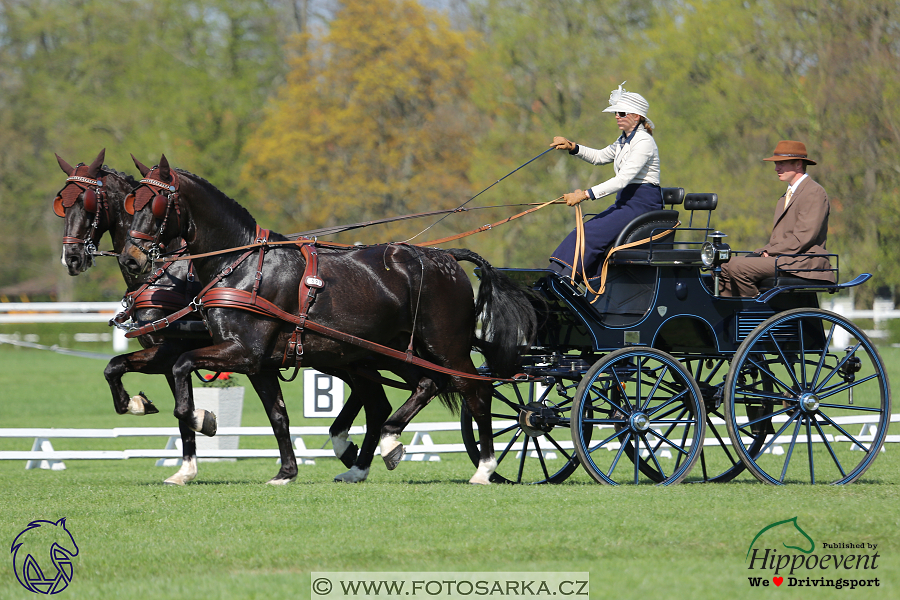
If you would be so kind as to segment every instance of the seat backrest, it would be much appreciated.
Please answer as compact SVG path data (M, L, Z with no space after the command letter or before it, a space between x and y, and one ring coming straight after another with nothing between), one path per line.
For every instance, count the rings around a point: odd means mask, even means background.
M661 192L662 192L663 205L669 205L673 209L675 204L680 204L684 201L685 195L684 188L671 187L669 188L662 188Z
M688 227L693 227L694 211L703 210L707 211L707 222L706 226L708 230L711 219L711 211L715 210L717 206L717 194L713 193L690 193L685 195L684 200L684 208L690 212L690 218Z
M612 247L616 247L629 243L645 239L669 229L674 229L679 219L679 213L675 210L658 210L642 214L632 220L620 233ZM664 249L672 249L675 232L673 231L665 236L653 242L653 248ZM650 248L650 243L648 242L632 249L639 249Z

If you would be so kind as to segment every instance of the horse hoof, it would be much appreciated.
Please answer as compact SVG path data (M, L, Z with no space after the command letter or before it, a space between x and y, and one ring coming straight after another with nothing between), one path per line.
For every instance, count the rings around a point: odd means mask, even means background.
M180 485L182 486L194 480L198 472L197 467L196 458L187 458L189 459L184 459L181 468L176 473L164 481L164 484L169 485Z
M343 465L349 469L355 464L358 454L359 449L357 445L351 442L347 448L339 458Z
M398 445L382 457L388 470L394 470L402 459L405 454L405 447L401 444Z
M483 485L488 485L492 482L490 480L498 464L494 458L489 459L480 461L478 468L475 473L469 481L470 484Z
M353 465L350 470L335 477L334 482L353 483L357 483L365 481L367 477L369 469L361 469Z
M217 429L217 421L215 413L211 411L207 411L203 409L198 409L194 411L194 425L192 428L196 431L206 436L210 437L215 436Z
M267 485L286 485L292 482L296 479L296 476L288 478L281 478L275 477L266 482Z
M137 416L142 416L150 414L158 414L158 410L142 391L138 395L132 396L129 400L127 411L130 414Z

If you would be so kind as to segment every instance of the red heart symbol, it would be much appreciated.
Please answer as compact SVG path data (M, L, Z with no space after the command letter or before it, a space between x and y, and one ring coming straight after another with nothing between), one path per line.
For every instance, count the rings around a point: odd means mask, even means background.
M773 582L774 582L776 586L780 586L783 582L783 577L773 577Z

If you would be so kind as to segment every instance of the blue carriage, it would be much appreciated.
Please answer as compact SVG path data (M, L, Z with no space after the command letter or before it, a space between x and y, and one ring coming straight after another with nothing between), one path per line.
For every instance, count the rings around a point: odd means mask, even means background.
M523 371L540 382L496 384L493 392L494 442L499 463L494 482L557 483L567 479L581 464L594 480L608 484L662 484L729 481L747 471L763 483L852 483L863 475L883 447L890 418L890 388L879 352L862 330L846 318L820 308L818 294L831 294L866 282L867 273L843 284L803 278L803 273L785 272L763 283L756 298L719 297L717 281L720 265L732 256L723 234L710 227L710 217L718 202L715 194L685 194L681 188L666 188L663 195L670 208L639 216L621 232L608 259L604 285L601 294L592 294L581 285L550 270L504 269L504 273L533 290L544 310L537 341L523 352ZM462 414L463 438L470 456L478 464L478 439L470 415ZM690 215L688 227L680 227L680 210ZM705 218L705 226L692 226Z

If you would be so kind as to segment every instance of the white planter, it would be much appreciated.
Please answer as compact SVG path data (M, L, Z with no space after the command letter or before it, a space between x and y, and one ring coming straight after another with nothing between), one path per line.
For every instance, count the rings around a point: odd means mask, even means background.
M218 428L227 427L240 427L244 393L244 387L215 388L193 387L193 393L195 409L204 409L216 413ZM238 450L239 436L220 436L208 437L198 433L196 439L198 454L202 454L206 450ZM198 461L234 461L234 458L198 458Z

